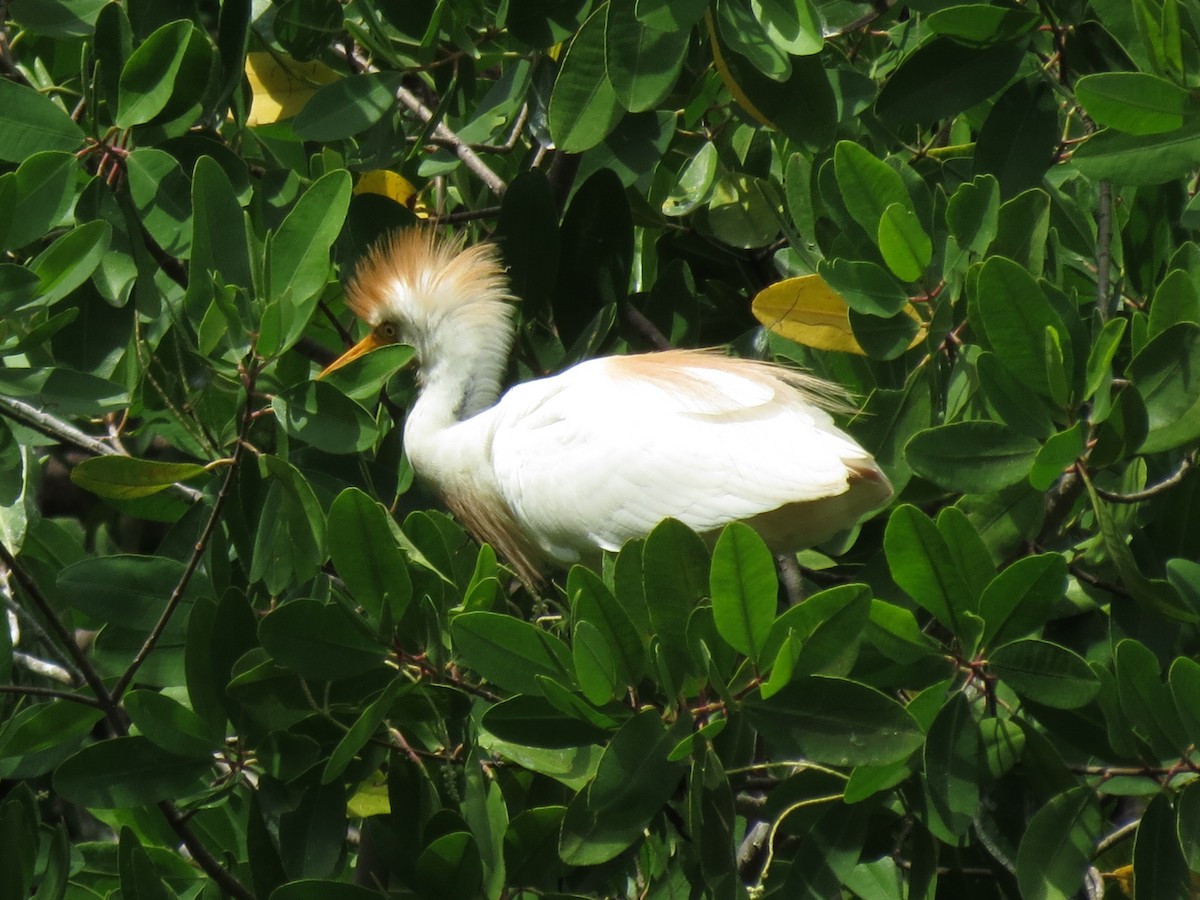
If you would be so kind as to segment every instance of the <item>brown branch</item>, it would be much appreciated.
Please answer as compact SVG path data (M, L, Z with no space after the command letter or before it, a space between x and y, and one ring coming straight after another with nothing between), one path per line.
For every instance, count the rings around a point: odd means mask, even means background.
M1185 479L1195 462L1195 453L1184 458L1176 470L1161 481L1147 487L1140 491L1124 494L1107 491L1098 486L1094 486L1098 496L1110 502L1126 504L1131 504L1146 501L1178 485Z
M122 722L122 716L113 698L105 688L101 677L31 576L17 561L5 544L0 543L0 559L12 574L24 592L40 611L54 637L72 661L87 685L95 695L98 703L112 722Z
M118 680L112 692L114 702L119 701L138 670L156 647L166 628L181 602L185 592L200 564L219 521L223 507L238 473L253 420L253 396L258 370L253 361L253 346L251 352L251 364L243 372L243 385L246 394L240 430L226 474L209 515L195 544L190 558L157 622L134 658Z
M1109 181L1100 181L1099 186L1097 215L1097 261L1096 306L1102 322L1106 321L1111 314L1110 291L1110 275L1113 207L1112 186Z
M30 685L0 684L0 693L33 696L79 703L103 711L105 709L102 703L94 698L72 692Z
M618 311L622 323L657 350L665 350L673 348L671 342L658 328L651 320L631 303L626 300L618 304Z
M184 814L170 801L161 801L158 805L160 810L170 825L201 869L227 894L239 900L256 900L254 893L245 887L233 874L223 867L191 829Z
M433 137L446 143L459 159L497 195L502 197L507 189L507 184L476 154L474 150L446 125L439 120L434 126ZM434 122L434 113L430 110L407 88L400 86L396 93L397 99L427 124Z

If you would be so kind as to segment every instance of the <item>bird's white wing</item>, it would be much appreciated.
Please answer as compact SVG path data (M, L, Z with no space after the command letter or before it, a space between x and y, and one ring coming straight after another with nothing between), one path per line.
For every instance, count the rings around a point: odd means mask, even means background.
M616 550L630 538L643 536L665 517L674 517L702 532L782 507L845 494L856 466L871 466L869 454L834 426L828 414L808 401L802 393L758 367L691 352L593 359L552 378L516 386L495 407L491 459L500 492L512 509L516 521L552 558L566 563L597 547Z

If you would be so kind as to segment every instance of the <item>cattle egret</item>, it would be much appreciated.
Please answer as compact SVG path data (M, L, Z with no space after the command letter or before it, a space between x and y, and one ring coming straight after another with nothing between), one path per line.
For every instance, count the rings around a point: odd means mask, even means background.
M513 298L495 244L464 247L461 240L440 239L427 229L412 228L383 239L359 264L347 287L347 304L371 328L367 336L328 367L321 376L376 347L399 341L414 347L420 392L407 417L403 440L412 467L477 539L494 545L528 584L536 583L546 565L589 561L647 534L665 518L674 517L700 533L712 533L735 519L751 524L777 554L790 553L822 541L888 501L893 489L869 453L834 424L828 410L837 406L837 389L810 375L763 362L733 359L709 351L681 350L590 359L553 376L516 385L499 396L515 331Z

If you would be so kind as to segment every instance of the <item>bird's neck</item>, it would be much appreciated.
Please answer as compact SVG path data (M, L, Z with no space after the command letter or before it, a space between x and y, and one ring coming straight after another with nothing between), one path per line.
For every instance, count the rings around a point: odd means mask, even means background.
M405 428L405 447L415 469L437 483L450 476L449 469L467 464L467 458L484 451L475 427L483 425L476 417L497 402L513 338L513 329L506 309L497 308L504 318L463 316L445 321L418 341L417 351L420 368L418 398L409 411Z

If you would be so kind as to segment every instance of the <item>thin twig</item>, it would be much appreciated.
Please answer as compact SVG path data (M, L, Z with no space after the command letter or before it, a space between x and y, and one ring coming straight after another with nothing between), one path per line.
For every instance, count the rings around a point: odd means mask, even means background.
M473 210L463 210L442 214L434 214L429 216L429 221L441 224L454 224L495 217L499 214L501 208L496 205Z
M103 704L94 698L72 692L37 686L9 684L0 684L0 693L34 696L72 702L88 706L103 711Z
M631 303L625 301L618 304L618 310L621 321L635 333L657 350L665 350L673 348L671 342L651 320Z
M243 409L242 423L226 475L184 571L181 575L157 622L130 664L122 674L113 689L112 695L114 702L119 701L138 670L156 647L183 598L185 592L200 564L219 521L223 507L238 473L253 420L253 394L258 371L252 360L244 375L245 403ZM253 348L250 355L253 360Z
M0 414L47 436L76 447L97 456L121 456L125 455L118 449L35 406L13 398L0 396ZM202 492L189 486L177 483L171 486L170 491L190 503L199 502L203 496Z
M1097 495L1110 502L1126 504L1132 504L1148 500L1178 485L1185 479L1195 462L1195 453L1184 458L1178 467L1173 473L1162 480L1139 491L1124 494L1108 491L1094 485Z
M99 674L59 617L52 605L26 570L19 564L6 545L0 542L0 559L8 569L29 599L37 606L58 643L74 663L84 681L96 696L98 702L112 721L120 721L122 717L112 697L107 691Z
M508 185L476 154L474 150L443 122L438 121L434 127L433 136L440 141L444 141L460 160L498 196L503 196ZM400 86L396 93L397 99L426 123L434 122L434 114L407 88Z
M158 805L165 818L201 869L212 878L223 891L238 900L256 900L254 893L249 890L213 856L204 844L191 829L184 814L170 801L161 801Z

